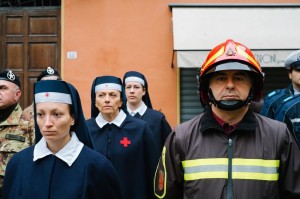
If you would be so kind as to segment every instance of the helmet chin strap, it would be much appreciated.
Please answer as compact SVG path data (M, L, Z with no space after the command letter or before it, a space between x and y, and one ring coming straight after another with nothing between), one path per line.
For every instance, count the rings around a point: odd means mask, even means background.
M248 96L246 100L219 100L219 101L214 98L216 97L214 97L211 89L210 88L208 92L209 100L211 102L220 109L227 111L231 111L239 109L249 104L253 97L253 90L251 87L251 89Z

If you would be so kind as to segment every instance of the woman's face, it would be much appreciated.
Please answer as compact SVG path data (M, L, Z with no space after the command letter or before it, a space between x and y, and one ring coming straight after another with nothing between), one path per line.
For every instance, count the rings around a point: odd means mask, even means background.
M141 83L137 82L127 82L125 86L126 97L128 102L128 103L133 104L138 104L142 101L142 97L144 96L146 92L144 88Z
M95 95L95 105L101 113L104 118L108 121L112 121L119 113L119 109L121 108L122 104L122 100L120 91L116 90L100 90L102 91L98 91Z
M74 119L71 115L70 113L70 109L69 105L64 103L48 102L41 102L36 105L36 116L37 124L39 128L41 133L48 143L49 142L58 143L63 145L67 143L70 139L70 129L71 127L74 123Z

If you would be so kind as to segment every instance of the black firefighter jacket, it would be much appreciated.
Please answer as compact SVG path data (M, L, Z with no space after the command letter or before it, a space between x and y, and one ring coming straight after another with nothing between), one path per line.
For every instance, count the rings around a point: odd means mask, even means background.
M300 152L295 143L294 139L284 123L279 122L254 113L250 109L233 132L229 135L226 134L214 118L210 109L191 120L175 127L174 132L170 134L165 143L162 153L155 175L155 194L157 198L184 199L261 199L295 198L300 199Z

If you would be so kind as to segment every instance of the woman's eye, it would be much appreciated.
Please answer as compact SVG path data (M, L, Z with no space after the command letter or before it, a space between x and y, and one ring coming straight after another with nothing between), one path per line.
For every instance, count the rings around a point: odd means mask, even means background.
M42 117L44 115L41 113L37 113L37 117Z
M55 113L54 116L56 117L60 117L62 115L59 113Z
M105 97L105 95L103 94L99 94L98 97L99 98L101 99Z

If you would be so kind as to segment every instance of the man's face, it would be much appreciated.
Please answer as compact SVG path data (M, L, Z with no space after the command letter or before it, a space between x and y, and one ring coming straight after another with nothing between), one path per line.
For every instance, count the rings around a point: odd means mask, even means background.
M300 86L300 69L293 69L289 74L289 78L290 78L292 83L295 88L299 88Z
M119 113L119 109L121 108L122 104L121 94L120 91L116 90L101 90L97 92L95 96L95 105L101 113L104 118L108 121L112 121Z
M214 96L216 100L224 100L228 101L233 100L244 100L248 97L252 84L251 80L247 72L235 70L231 70L233 71L226 71L216 72L210 79L210 87Z
M15 84L11 82L4 80L0 80L0 109L2 109L12 105L18 102L19 97L21 96L21 92L18 86Z

